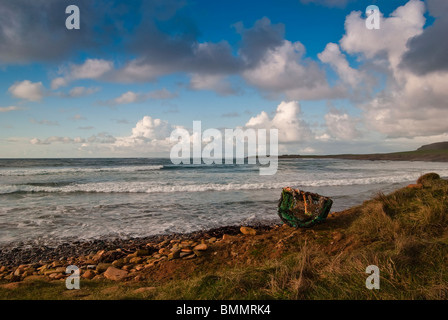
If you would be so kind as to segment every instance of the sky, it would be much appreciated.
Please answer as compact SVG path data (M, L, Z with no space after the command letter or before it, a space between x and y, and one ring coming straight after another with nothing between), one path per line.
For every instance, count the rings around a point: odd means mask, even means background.
M144 1L68 0L0 0L0 154L0 158L85 157L151 157L168 156L171 146L170 135L177 127L192 131L193 121L201 121L203 130L210 128L279 129L279 154L315 154L368 153L413 150L424 144L448 140L448 43L445 38L448 27L448 1L438 0L376 0L365 1L343 0L212 1L166 0ZM366 28L366 7L373 4L380 9L380 29ZM72 13L65 13L68 5L76 5L80 12L80 29L66 29L66 20Z

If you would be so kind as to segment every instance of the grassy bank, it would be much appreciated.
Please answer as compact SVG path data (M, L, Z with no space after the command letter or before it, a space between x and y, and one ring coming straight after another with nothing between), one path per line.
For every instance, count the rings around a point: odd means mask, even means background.
M295 229L285 226L279 226L250 235L241 234L227 235L210 245L208 250L194 260L166 260L145 271L139 280L113 281L102 278L91 280L81 279L81 290L66 290L64 279L51 281L39 280L12 282L0 280L0 298L5 299L448 299L448 182L430 176L420 180L420 185L399 190L387 195L381 194L357 207L330 215L326 222L311 229ZM364 272L368 265L377 265L380 270L380 290L369 290L364 286L368 275Z

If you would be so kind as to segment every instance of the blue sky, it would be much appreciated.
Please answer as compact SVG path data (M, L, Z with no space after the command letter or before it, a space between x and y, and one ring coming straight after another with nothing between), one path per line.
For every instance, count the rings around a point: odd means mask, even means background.
M0 3L0 12L4 18L0 22L0 157L78 157L163 156L169 154L169 134L176 126L191 129L193 120L201 120L204 128L277 128L280 132L280 153L320 154L382 152L413 149L423 144L445 140L448 132L445 88L448 83L447 46L441 41L447 22L448 6L441 0L379 1L323 0L267 1L90 1L42 0L31 2L19 0ZM372 4L377 5L382 13L380 30L368 30L365 26L365 8ZM80 9L81 30L65 29L65 7L75 3Z

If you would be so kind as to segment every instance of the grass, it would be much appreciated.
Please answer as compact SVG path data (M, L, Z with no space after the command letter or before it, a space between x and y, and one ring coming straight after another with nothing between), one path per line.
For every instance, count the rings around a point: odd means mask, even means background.
M426 179L423 188L404 188L387 195L381 194L357 207L349 209L350 221L348 225L331 225L329 221L326 226L314 229L306 234L313 234L319 241L299 233L289 237L293 247L289 247L276 258L268 258L268 249L257 243L249 251L249 255L258 262L254 265L227 265L223 263L221 268L209 269L206 263L198 268L191 277L182 280L176 279L162 283L146 282L113 283L108 281L89 281L84 283L82 289L77 292L67 292L63 282L37 282L20 285L15 289L0 289L0 298L7 299L192 299L218 299L222 300L245 299L448 299L448 181L438 179ZM367 265L378 265L380 272L380 290L368 290L365 286ZM335 230L343 235L343 239L330 245L331 235ZM135 293L136 288L154 286L158 288L141 293Z

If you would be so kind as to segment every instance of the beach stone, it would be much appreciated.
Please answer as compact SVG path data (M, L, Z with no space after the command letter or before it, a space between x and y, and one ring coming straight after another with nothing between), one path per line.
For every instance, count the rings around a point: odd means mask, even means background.
M140 264L144 259L141 257L135 257L133 258L129 261L129 262L133 264Z
M195 246L194 249L194 250L203 251L207 250L208 248L209 247L205 244L199 244Z
M105 254L105 250L101 250L97 252L92 258L93 260L98 261L99 261L101 257Z
M209 243L213 243L216 242L217 238L215 237L213 237L209 239L208 240Z
M248 227L244 227L244 226L240 228L241 233L242 233L246 235L251 235L253 236L257 234L257 231L255 229Z
M113 267L114 266L118 268L122 268L125 264L124 259L119 259L112 262Z
M179 257L182 258L183 258L190 255L192 253L190 252L180 252L180 253Z
M87 265L87 269L90 269L95 270L97 266L97 264L93 264L91 265Z
M168 256L168 260L178 259L180 256L181 251L179 250L174 250L176 251L172 251Z
M160 253L158 254L165 255L166 255L166 256L170 254L170 250L167 248L161 248L158 252Z
M93 279L95 276L96 275L95 272L91 270L88 270L82 274L82 277L89 280Z
M118 269L112 266L111 266L107 268L107 269L104 273L104 277L110 280L117 281L123 280L128 274L128 272L127 271Z
M98 273L102 273L106 271L111 265L110 263L100 263L96 266L96 270Z
M227 234L224 234L222 237L223 240L230 240L231 238L231 236Z
M136 251L136 253L138 257L145 256L149 255L149 251L145 249L140 249Z
M85 264L90 265L96 265L97 263L95 260L91 259L87 259L86 261L85 259Z
M190 260L196 258L196 256L193 252L193 254L191 254L182 258L184 260Z

